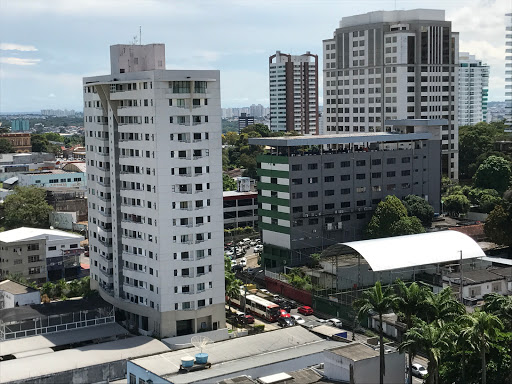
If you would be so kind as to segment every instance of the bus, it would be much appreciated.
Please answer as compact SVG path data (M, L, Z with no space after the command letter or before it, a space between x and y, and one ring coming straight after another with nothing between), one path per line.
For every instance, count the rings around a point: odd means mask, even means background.
M251 294L245 296L245 292L241 289L239 298L230 298L231 303L236 307L243 308L245 301L246 312L251 313L259 317L271 322L277 321L279 316L279 312L280 307L276 304L258 296Z

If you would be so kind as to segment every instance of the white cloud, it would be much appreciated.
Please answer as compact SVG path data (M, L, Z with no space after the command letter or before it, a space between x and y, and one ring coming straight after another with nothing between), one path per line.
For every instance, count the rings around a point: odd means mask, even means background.
M30 59L14 57L0 57L0 63L7 64L22 66L27 66L34 65L41 61L40 59Z
M57 96L53 93L51 93L47 96L50 98L54 98Z
M26 51L37 51L37 47L30 45L25 45L10 43L0 43L0 50L7 50Z

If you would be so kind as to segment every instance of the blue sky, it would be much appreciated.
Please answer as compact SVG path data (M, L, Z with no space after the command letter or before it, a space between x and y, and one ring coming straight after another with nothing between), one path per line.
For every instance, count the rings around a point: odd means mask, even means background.
M428 1L380 0L135 0L0 0L0 12L2 19L0 26L0 113L55 108L82 110L81 77L109 73L109 46L113 44L131 43L142 25L142 43L165 43L167 69L219 69L221 73L222 107L246 106L253 103L268 106L268 57L277 50L299 54L310 51L322 57L322 39L330 38L342 17L378 10L406 9L421 8L445 9L447 19L452 21L454 31L460 32L460 50L469 52L486 61L491 67L489 100L504 100L505 12L512 12L512 2L508 0L432 0Z

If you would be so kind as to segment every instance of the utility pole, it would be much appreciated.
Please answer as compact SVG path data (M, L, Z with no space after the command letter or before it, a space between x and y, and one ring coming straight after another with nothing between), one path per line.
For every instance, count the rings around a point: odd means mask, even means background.
M462 250L458 251L460 252L460 300L463 305L463 277L462 260Z

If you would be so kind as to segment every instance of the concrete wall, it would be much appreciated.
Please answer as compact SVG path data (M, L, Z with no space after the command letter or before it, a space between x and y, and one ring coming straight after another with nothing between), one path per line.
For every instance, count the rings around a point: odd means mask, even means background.
M73 226L73 223L77 221L77 212L56 212L51 212L49 217L50 225L56 228L61 229L72 230Z
M5 308L13 308L17 305L20 306L32 304L41 304L40 291L31 292L23 294L14 294L4 291L0 290L0 296L3 296L3 307L0 307L0 309Z

